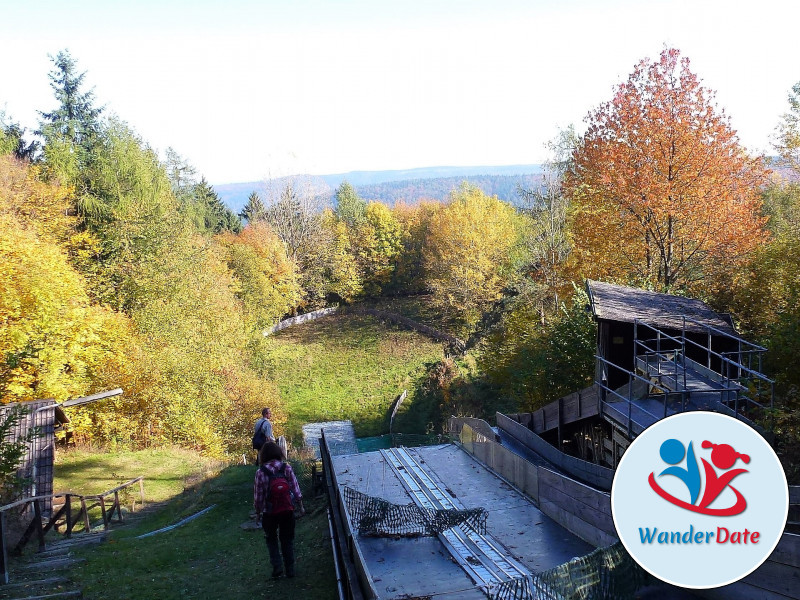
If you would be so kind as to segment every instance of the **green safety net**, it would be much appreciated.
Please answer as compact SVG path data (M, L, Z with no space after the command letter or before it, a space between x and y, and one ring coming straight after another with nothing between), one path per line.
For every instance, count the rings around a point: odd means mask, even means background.
M362 453L397 447L411 447L428 446L449 443L450 439L447 436L434 434L415 434L396 433L366 438L358 438L356 441L358 447L358 451Z
M430 509L419 507L413 503L398 505L381 498L369 496L344 485L343 494L347 508L355 527L361 536L403 537L433 536L459 525L467 527L483 535L486 531L487 510L481 508L460 510L450 509Z
M576 558L556 567L529 577L506 581L486 593L492 600L627 600L635 598L636 591L645 586L657 581L639 566L630 556L620 542L613 545L598 549L585 556Z

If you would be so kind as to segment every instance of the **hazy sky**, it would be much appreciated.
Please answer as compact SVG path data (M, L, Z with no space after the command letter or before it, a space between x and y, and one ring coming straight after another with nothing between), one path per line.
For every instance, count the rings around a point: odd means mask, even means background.
M260 180L271 176L449 165L492 165L542 162L545 142L571 122L580 128L588 111L611 98L613 86L623 81L642 57L656 58L665 46L674 46L691 59L692 69L717 96L747 149L757 152L770 151L769 141L780 115L788 109L787 93L800 78L800 47L797 43L798 0L764 0L757 2L686 0L484 0L315 1L311 0L35 0L0 0L0 108L28 128L37 127L37 110L52 110L54 102L47 75L52 65L47 55L68 47L100 102L128 123L157 150L172 146L213 183Z

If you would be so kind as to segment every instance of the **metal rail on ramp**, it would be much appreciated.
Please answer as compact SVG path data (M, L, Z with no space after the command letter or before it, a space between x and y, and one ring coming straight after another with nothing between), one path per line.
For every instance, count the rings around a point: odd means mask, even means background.
M489 535L483 535L463 526L457 526L443 532L438 536L456 561L480 588L488 593L500 583L522 578L531 578L532 574L526 567L510 556L508 552L499 542ZM461 510L465 508L462 504L439 486L423 466L404 448L380 450L384 458L397 474L404 486L418 506L429 509L454 509Z

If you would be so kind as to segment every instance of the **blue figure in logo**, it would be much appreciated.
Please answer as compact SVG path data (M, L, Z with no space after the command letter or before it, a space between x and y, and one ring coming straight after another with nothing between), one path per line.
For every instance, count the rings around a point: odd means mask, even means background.
M701 483L700 472L691 441L688 447L688 451L685 450L683 443L676 439L668 439L661 444L660 451L660 457L668 464L673 465L661 472L659 476L666 475L674 475L683 481L687 487L690 494L690 503L694 505L700 493ZM686 468L675 466L683 460L685 454L686 458Z

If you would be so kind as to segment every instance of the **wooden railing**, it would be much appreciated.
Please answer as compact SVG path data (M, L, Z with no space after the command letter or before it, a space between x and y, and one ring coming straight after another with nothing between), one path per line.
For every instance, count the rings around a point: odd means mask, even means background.
M88 511L100 506L104 529L108 529L116 513L116 522L123 522L120 498L120 491L139 483L140 503L144 504L144 477L140 476L99 494L84 495L69 492L29 497L0 507L0 575L4 583L9 583L8 558L8 531L6 516L8 512L18 508L22 515L32 506L34 516L11 551L16 555L21 554L25 546L35 533L39 542L38 553L46 549L45 536L51 529L58 531L62 524L66 526L65 535L70 538L77 524L82 524L87 533L91 528ZM52 513L48 518L42 514L42 502L46 500L54 501ZM54 500L63 498L63 503L58 508ZM77 513L73 514L74 504L80 504Z

